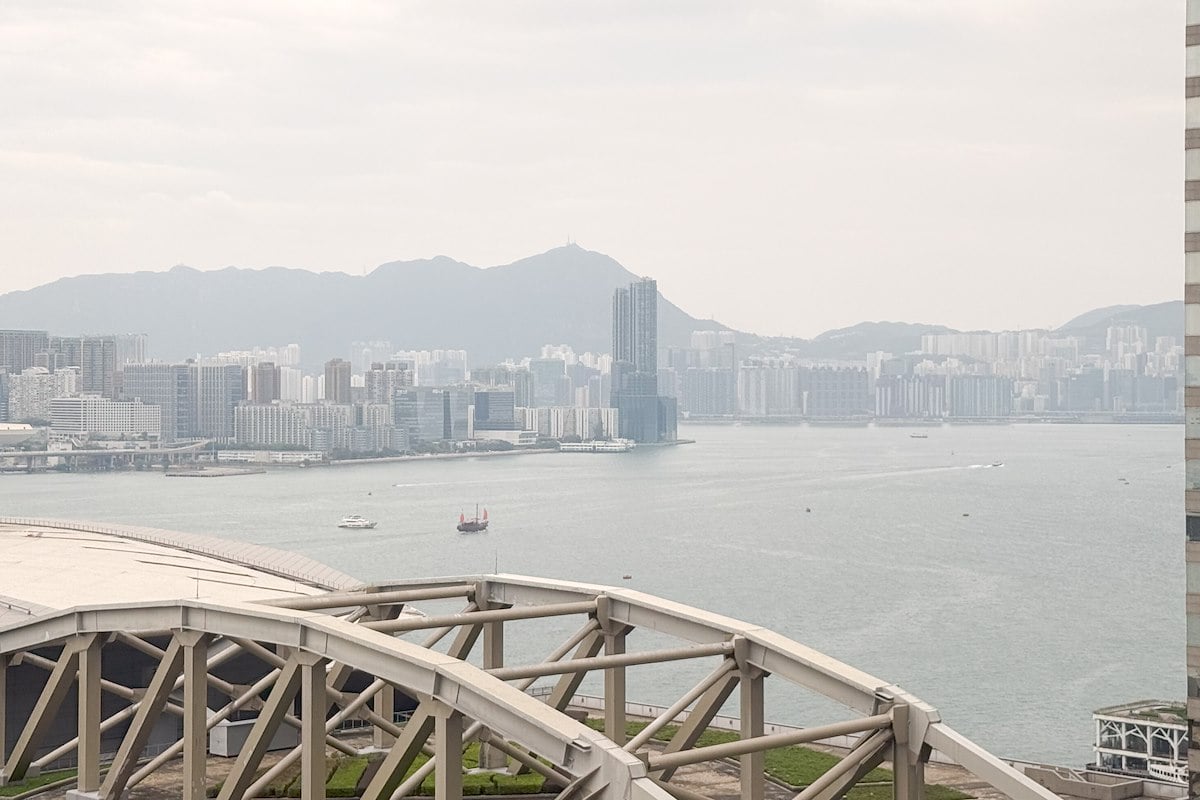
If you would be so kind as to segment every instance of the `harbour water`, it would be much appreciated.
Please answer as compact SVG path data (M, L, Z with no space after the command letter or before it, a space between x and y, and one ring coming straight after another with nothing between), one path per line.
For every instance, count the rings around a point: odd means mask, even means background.
M0 514L115 521L216 535L299 551L366 580L494 571L561 577L627 586L762 624L903 687L939 707L946 722L1000 755L1078 765L1089 759L1092 709L1137 698L1184 697L1182 429L1176 426L1060 425L964 426L926 429L688 425L679 432L697 444L619 454L559 454L293 469L210 480L166 479L155 473L0 475ZM630 699L668 703L692 684L668 670L630 671ZM767 694L779 723L811 724L830 721L831 706L776 688ZM460 511L472 512L476 501L490 510L491 531L469 537L453 530ZM379 521L374 531L339 531L336 521L352 512ZM512 637L509 648L533 656L550 647Z

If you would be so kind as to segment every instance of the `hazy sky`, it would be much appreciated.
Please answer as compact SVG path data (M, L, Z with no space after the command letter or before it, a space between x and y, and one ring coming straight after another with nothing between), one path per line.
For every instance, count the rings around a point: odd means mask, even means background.
M1171 300L1181 295L1183 3L1172 0L792 0L778 3L632 2L119 2L7 0L0 5L0 293L88 272L278 265L359 273L382 262L445 254L480 266L502 264L573 240L658 279L661 292L694 314L765 334L807 335L866 319L898 319L992 328L1056 325L1091 306Z

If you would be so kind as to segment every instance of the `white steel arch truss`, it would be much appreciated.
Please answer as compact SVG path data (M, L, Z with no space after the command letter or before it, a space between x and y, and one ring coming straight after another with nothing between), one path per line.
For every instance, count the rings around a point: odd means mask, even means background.
M187 600L79 608L40 616L0 630L0 699L7 666L19 659L51 673L32 714L4 759L0 780L14 780L75 750L80 767L77 795L114 800L173 758L183 757L183 797L204 798L206 731L242 708L258 708L257 721L219 795L219 800L259 796L279 773L299 761L304 798L323 798L326 747L356 752L331 733L347 718L364 719L391 748L363 794L364 800L399 800L433 772L439 798L461 798L461 749L473 738L482 742L481 765L539 772L564 800L703 800L703 796L671 783L678 768L719 758L739 759L742 800L763 800L766 750L848 734L859 737L847 756L798 794L796 800L837 800L884 760L893 762L897 800L922 800L924 763L935 749L1015 800L1054 800L1057 796L944 725L936 709L897 687L767 629L628 589L506 575L487 575L405 581L310 597L232 604ZM625 671L633 666L711 660L712 670L634 738L625 742ZM860 715L853 719L781 734L765 734L764 681L783 681L833 699ZM580 627L564 641L546 641L548 653L541 663L504 663L504 627L515 620L579 616ZM147 687L127 687L102 679L99 668L105 645L117 641L157 660ZM564 713L585 675L596 670L604 674L606 737ZM698 737L734 691L740 692L741 740L696 748ZM79 737L46 752L45 735L73 683L79 697ZM141 758L154 721L163 713L182 716L184 738L147 762ZM260 659L263 675L251 686L234 686L213 674L214 668L238 653ZM269 741L283 724L299 728L302 744L261 777L255 777ZM406 604L459 597L465 605L458 613L428 616L399 613ZM120 725L129 725L116 756L101 777L99 735ZM640 629L674 638L678 647L630 650L630 637ZM419 701L411 719L399 727L388 712L396 690ZM664 749L647 746L653 734L690 707L688 718ZM121 711L102 719L99 698L104 691L129 702ZM541 676L557 679L545 702L524 692ZM352 670L373 678L363 692L343 691ZM404 777L420 752L432 756L415 775ZM465 661L482 640L482 668ZM398 639L398 633L426 632L421 644ZM32 651L61 646L57 661ZM447 654L430 648L453 634ZM227 700L218 707L209 706L210 689ZM302 713L290 714L297 697Z

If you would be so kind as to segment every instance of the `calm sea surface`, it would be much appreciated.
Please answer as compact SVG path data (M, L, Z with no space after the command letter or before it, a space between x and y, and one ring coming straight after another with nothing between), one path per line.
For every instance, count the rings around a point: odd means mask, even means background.
M770 627L909 690L938 707L947 723L1000 755L1077 764L1089 759L1092 709L1133 699L1184 696L1182 427L1023 425L999 427L887 428L685 426L680 432L698 444L617 455L557 454L295 470L217 479L168 479L149 473L0 475L0 513L105 520L210 534L298 551L366 580L499 571L625 585ZM630 669L630 699L669 703L712 666L700 665L677 674L663 668ZM833 706L776 686L767 692L773 721L818 725L838 715ZM472 511L476 501L489 508L493 530L477 537L457 535L453 528L460 510ZM509 638L509 653L532 658L553 647L529 634ZM348 512L380 521L374 532L342 531L333 526ZM564 634L578 623L557 625Z

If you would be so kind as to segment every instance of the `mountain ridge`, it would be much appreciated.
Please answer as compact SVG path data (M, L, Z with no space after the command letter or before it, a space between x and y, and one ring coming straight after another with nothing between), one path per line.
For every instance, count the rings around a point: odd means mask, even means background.
M0 295L0 327L45 329L59 335L123 332L148 333L152 358L172 360L261 345L300 344L305 367L316 370L327 358L347 356L352 341L388 340L398 349L466 349L472 367L538 352L543 344L567 344L579 351L607 352L611 345L611 292L639 277L607 255L570 244L503 265L477 267L447 256L385 262L363 275L275 266L253 269L233 266L203 271L181 264L162 271L81 275ZM944 325L895 321L866 321L824 332L811 339L760 336L735 330L741 353L787 350L803 357L856 360L875 350L901 354L919 349L922 334L962 332ZM1084 311L1048 333L1083 336L1087 350L1102 350L1108 325L1126 322L1146 327L1149 336L1174 336L1182 342L1183 303L1177 300L1144 306L1117 305ZM717 322L690 316L659 293L659 346L687 347L692 330L733 330Z

